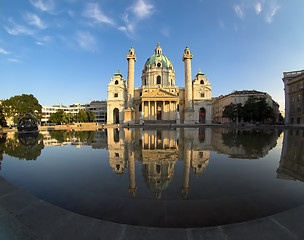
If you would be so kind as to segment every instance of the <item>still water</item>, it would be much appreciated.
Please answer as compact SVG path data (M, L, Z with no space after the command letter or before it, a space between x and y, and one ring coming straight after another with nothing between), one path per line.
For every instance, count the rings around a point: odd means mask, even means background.
M263 130L259 129L244 130L211 128L150 129L134 128L136 129L111 129L93 132L58 131L42 132L36 135L19 135L15 133L0 135L0 175L25 191L53 204L80 214L113 222L152 227L195 227L214 226L251 220L267 216L302 205L304 201L304 135L303 130L284 131L272 129Z

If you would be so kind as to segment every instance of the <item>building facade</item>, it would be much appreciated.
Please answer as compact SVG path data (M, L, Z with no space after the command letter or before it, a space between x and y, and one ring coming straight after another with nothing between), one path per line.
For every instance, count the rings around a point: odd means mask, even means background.
M107 121L107 105L106 101L90 101L92 102L88 104L84 104L76 103L72 105L68 106L57 105L51 106L43 106L42 109L42 115L41 124L43 125L49 123L49 120L50 116L59 110L63 110L65 113L69 113L73 115L74 116L81 110L92 110L95 116L95 122L100 123L104 123L104 125Z
M95 116L95 122L100 123L101 123L105 124L107 121L107 102L105 101L91 101L91 103L86 105L86 110L92 110Z
M42 114L41 125L43 125L49 123L49 119L51 115L55 113L59 110L63 110L65 113L69 113L73 115L73 116L77 114L80 110L85 110L85 106L80 104L81 103L75 103L75 104L68 106L59 105L47 106L43 106L42 109Z
M127 56L128 64L128 70L127 83L124 79L121 73L115 73L108 86L107 111L107 124L130 123L174 123L180 123L184 124L191 123L211 123L211 86L206 76L199 71L193 80L191 76L191 61L193 56L188 47L184 50L183 59L185 67L185 88L181 88L175 85L175 71L171 62L166 56L162 54L162 49L158 43L154 53L146 62L142 71L141 82L141 87L134 89L134 65L137 59L134 48L131 48Z
M304 70L299 70L301 71L284 72L283 77L285 96L285 124L299 125L304 126Z
M222 117L225 106L226 106L232 103L235 104L240 104L244 105L247 100L250 96L253 96L259 98L265 98L268 105L272 107L276 116L277 120L278 119L279 113L279 106L272 98L268 93L254 90L245 90L241 91L233 91L232 93L222 96L224 95L218 96L220 97L213 98L212 105L212 121L216 123L227 123L231 121L227 118Z

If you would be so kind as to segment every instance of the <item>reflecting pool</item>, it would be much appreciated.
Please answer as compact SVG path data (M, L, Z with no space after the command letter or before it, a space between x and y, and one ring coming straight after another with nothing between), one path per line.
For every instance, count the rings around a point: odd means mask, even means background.
M267 216L302 205L304 201L304 130L299 130L255 129L201 128L154 129L150 128L119 129L112 128L102 131L47 131L34 135L12 133L0 135L0 175L10 182L24 190L46 201L79 214L114 222L134 225L156 227L194 227L215 226L251 220Z

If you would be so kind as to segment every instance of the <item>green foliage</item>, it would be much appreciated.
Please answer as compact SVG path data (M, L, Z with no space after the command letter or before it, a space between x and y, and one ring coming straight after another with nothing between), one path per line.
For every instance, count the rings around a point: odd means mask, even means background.
M88 110L86 111L88 118L88 122L94 122L95 120L95 115L93 111L92 110Z
M62 110L58 110L57 112L51 115L49 121L52 123L60 124L63 123L67 124L72 122L75 120L78 122L94 122L95 120L95 114L90 110L86 110L88 111L81 110L77 113L75 117L70 113L66 113Z
M0 126L5 127L3 126L7 126L6 119L5 121L5 116L3 112L3 108L0 104Z
M6 100L2 103L3 108L3 112L6 118L12 117L14 118L14 122L17 123L18 119L24 115L26 113L30 113L36 116L38 122L41 120L42 116L42 107L39 103L37 99L31 94L24 94L20 95L17 95Z
M16 139L6 139L6 141L3 145L3 147L4 153L10 156L15 157L21 159L32 160L36 160L41 154L42 149L44 149L44 145L42 139L43 138L41 134L38 134L40 135L29 139L25 139L25 138L29 138L29 136L14 138Z
M275 116L274 111L272 107L268 105L265 98L258 98L254 96L250 96L247 100L243 106L240 104L234 104L232 103L226 106L225 107L222 116L226 118L230 119L230 121L235 122L238 117L239 122L242 118L244 122L258 122L273 121L275 120Z
M74 138L80 139L78 140L83 143L84 142L90 143L91 142L95 139L96 132L94 131L73 131L59 130L55 130L53 131L49 131L51 138L55 139L60 143L62 143L70 140Z
M242 148L244 151L243 157L251 159L256 158L261 158L266 154L265 149L271 149L276 146L278 134L282 133L275 130L266 130L262 131L258 130L230 130L227 132L223 132L222 135L223 142L226 146L230 148L234 147L238 148Z
M80 110L76 116L76 121L79 122L87 122L88 120L88 116L86 111L82 110Z
M234 104L232 103L226 106L225 107L223 113L223 117L230 119L233 123L234 122L237 120L237 117L239 121L243 114L243 108L241 104Z
M49 121L52 123L60 124L62 123L66 123L67 119L65 115L66 115L62 109L58 110L50 116Z

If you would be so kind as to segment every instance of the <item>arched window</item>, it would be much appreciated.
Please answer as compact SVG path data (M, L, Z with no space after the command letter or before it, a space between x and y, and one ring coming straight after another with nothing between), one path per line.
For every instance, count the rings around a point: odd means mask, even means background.
M119 85L117 84L119 83L117 79L115 82L115 85Z
M161 84L161 76L157 76L157 84Z
M200 84L204 84L204 81L202 80L201 79Z

